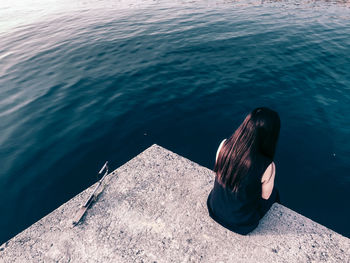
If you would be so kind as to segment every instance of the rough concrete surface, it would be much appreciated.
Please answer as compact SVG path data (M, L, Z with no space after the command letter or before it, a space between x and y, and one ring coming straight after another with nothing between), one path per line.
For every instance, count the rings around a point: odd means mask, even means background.
M207 196L213 184L214 176L212 171L165 149L157 145L153 145L135 158L108 175L105 188L97 200L88 211L81 224L73 228L72 219L94 186L87 189L1 246L0 251L0 262L350 262L350 240L331 230L281 205L275 204L261 222L257 229L247 236L242 236L229 231L219 225L208 216L206 205Z

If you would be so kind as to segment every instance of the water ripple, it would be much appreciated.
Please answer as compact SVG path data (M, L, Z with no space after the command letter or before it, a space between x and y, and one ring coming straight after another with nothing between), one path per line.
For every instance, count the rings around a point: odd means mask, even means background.
M283 125L277 161L280 175L278 180L288 206L348 236L348 224L349 212L336 205L347 199L346 190L349 186L349 145L350 61L350 15L347 3L320 1L182 1L111 1L53 1L24 0L33 5L12 5L8 2L0 2L0 158L2 165L0 173L1 211L7 211L0 219L0 225L8 226L0 238L0 243L50 211L96 180L94 171L107 159L117 167L153 143L157 143L212 169L212 155L221 139L228 136L237 126L248 111L259 105L271 106L280 113ZM309 191L315 181L319 182L319 193L311 197ZM312 200L323 204L324 210L314 210ZM326 200L321 188L331 189ZM290 189L300 189L298 198ZM324 217L331 212L332 218Z

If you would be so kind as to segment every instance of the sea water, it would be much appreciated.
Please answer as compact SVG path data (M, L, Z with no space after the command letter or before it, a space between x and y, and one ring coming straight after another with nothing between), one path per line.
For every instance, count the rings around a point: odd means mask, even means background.
M209 168L213 168L216 150L222 139L229 137L252 109L259 106L267 106L279 112L282 123L281 133L275 160L277 168L276 183L280 190L283 204L344 235L350 236L349 188L350 184L350 6L344 2L314 1L152 1L33 0L12 1L5 0L0 3L0 209L0 243L4 242L96 181L96 173L107 159L113 170L154 143L158 144Z

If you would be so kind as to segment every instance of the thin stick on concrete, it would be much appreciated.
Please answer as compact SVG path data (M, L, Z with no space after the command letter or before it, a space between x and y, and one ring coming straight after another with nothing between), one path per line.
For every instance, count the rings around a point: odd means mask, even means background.
M95 199L96 201L97 196L96 193L100 186L101 186L102 182L108 173L108 161L106 161L106 162L100 170L98 174L100 175L105 169L105 173L103 176L98 182L94 190L85 203L79 210L76 215L76 216L73 221L73 226L76 226L80 222L82 218L85 214L87 210L90 206Z

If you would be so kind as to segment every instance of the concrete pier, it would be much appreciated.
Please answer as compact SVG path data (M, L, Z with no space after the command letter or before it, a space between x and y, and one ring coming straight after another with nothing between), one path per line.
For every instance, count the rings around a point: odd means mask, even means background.
M72 219L95 186L90 187L4 244L0 248L0 262L350 262L350 239L343 236L281 205L275 204L261 222L257 229L247 236L242 236L229 231L219 225L208 216L206 205L207 196L213 184L214 176L212 171L165 149L156 144L149 148L107 176L104 190L77 227L72 227Z

